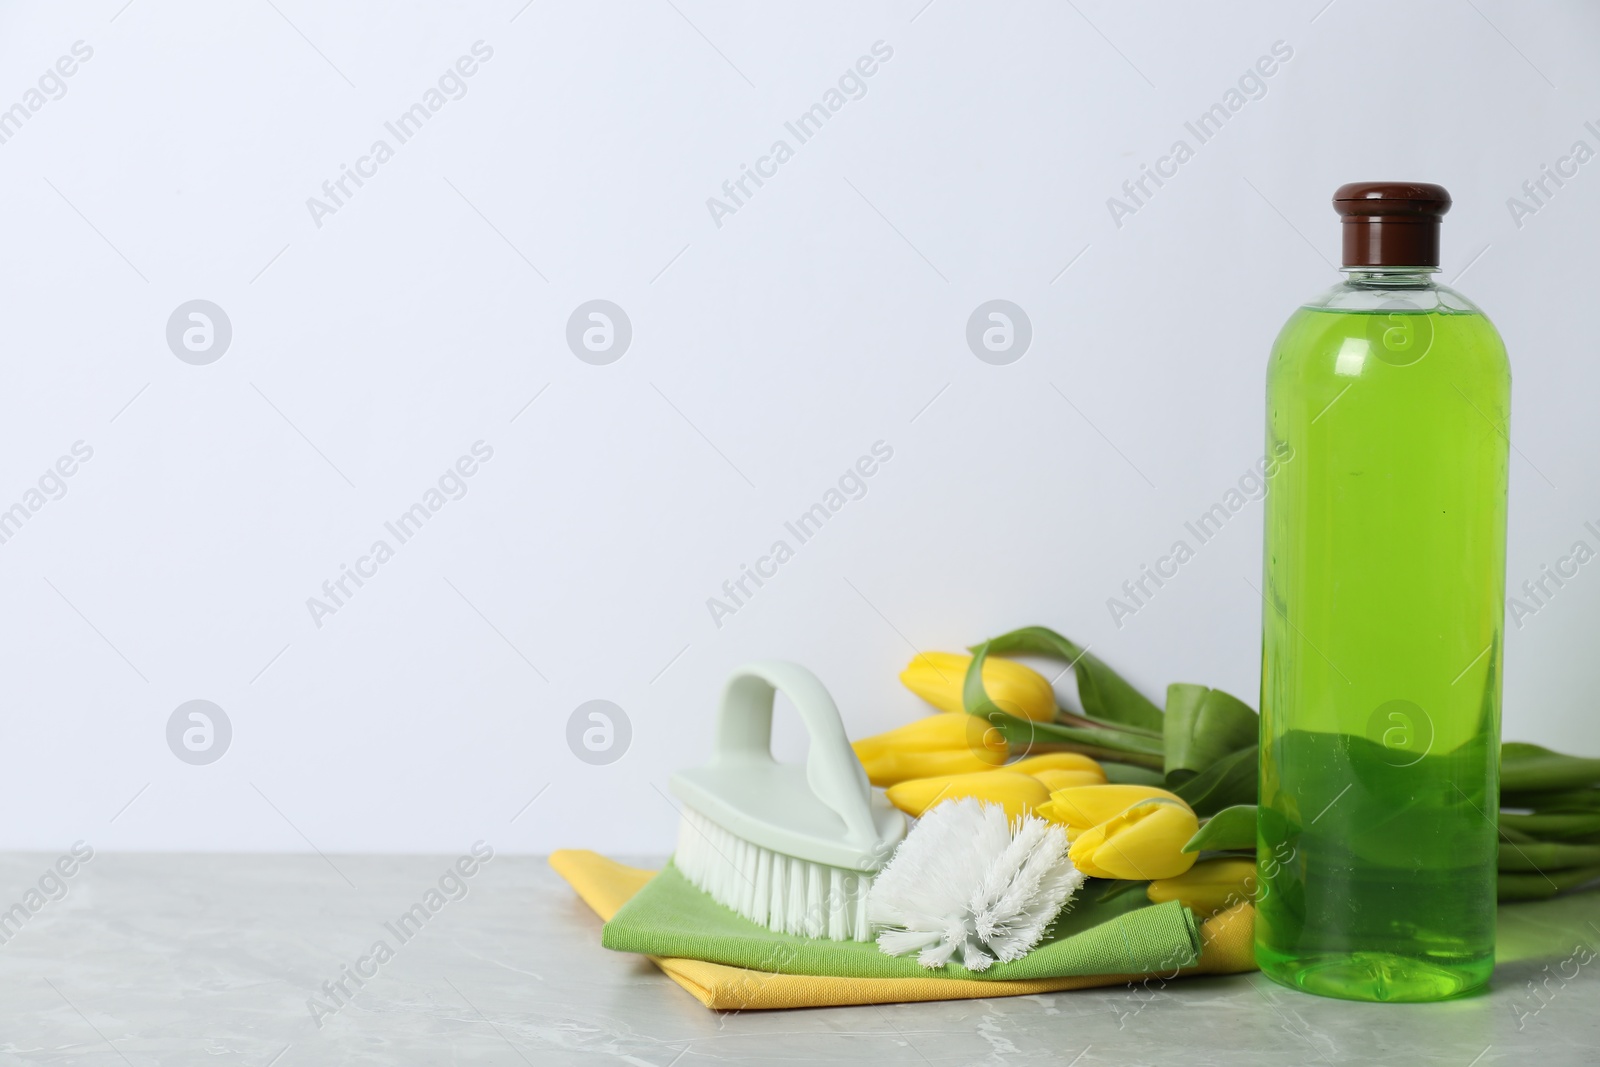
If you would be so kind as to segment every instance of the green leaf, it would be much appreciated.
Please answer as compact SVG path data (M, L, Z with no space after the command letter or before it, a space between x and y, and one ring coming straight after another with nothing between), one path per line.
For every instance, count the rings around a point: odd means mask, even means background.
M1160 787L1164 785L1164 775L1155 768L1135 765L1115 760L1101 760L1100 764L1110 784L1134 784Z
M1035 722L1008 714L997 709L984 714L979 712L1006 740L1014 757L1056 751L1070 751L1082 753L1098 760L1108 760L1147 767L1158 771L1163 764L1159 741L1093 728L1074 727L1051 723Z
M1206 850L1255 849L1257 842L1257 806L1252 803L1227 807L1205 821L1197 832L1181 850L1186 853Z
M1259 718L1252 708L1226 692L1191 683L1175 683L1168 686L1164 738L1165 771L1169 788L1182 784L1229 754L1259 742Z
M1145 881L1116 879L1092 879L1089 881L1106 886L1102 892L1094 899L1098 902L1106 902L1134 890L1145 890L1149 883Z
M1544 872L1600 865L1600 845L1533 841L1524 843L1502 841L1499 846L1498 866L1501 871L1524 872Z
M990 650L987 642L974 648L963 682L962 696L964 709L967 713L987 717L996 713L1005 714L989 697L983 682L983 667Z
M1074 671L1080 701L1086 716L1109 725L1137 729L1159 735L1164 726L1163 715L1160 709L1119 675L1072 641L1045 627L1031 626L1008 632L984 643L990 652L999 655L1010 653L1031 654L1068 661Z
M1243 804L1256 804L1258 796L1257 746L1253 745L1225 757L1172 791L1187 802L1202 817L1215 814L1228 807Z
M1534 744L1508 741L1501 746L1501 789L1510 793L1577 788L1600 783L1600 759L1584 758L1565 755Z
M1538 873L1502 872L1498 873L1498 898L1500 902L1547 899L1564 890L1572 888L1600 879L1600 865L1551 873L1547 875Z

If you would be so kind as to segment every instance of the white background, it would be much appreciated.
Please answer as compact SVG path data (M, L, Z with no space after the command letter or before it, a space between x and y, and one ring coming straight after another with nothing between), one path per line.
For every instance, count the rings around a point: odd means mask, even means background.
M0 397L0 508L15 502L79 439L95 454L0 551L5 683L2 847L59 850L80 837L102 849L459 850L480 837L502 850L667 851L677 816L660 794L672 770L704 760L721 679L752 657L793 657L820 673L858 737L921 713L895 676L916 649L953 649L1021 624L1045 623L1092 647L1159 701L1168 681L1209 682L1254 702L1258 667L1260 504L1253 503L1120 630L1105 604L1260 457L1265 353L1285 316L1338 277L1333 188L1349 179L1427 179L1450 188L1443 274L1486 308L1507 338L1515 374L1509 585L1537 575L1600 517L1594 461L1593 257L1600 163L1591 163L1518 228L1505 202L1600 120L1600 11L1574 2L1001 3L739 5L707 2L345 4L108 2L7 6L0 18L0 108L12 105L80 39L94 55L0 150L5 371ZM1505 734L1597 754L1599 566L1508 635ZM714 625L706 603L880 439L894 458L736 614ZM480 439L494 458L338 612L315 626L306 603ZM1176 139L1279 40L1294 54L1209 143L1118 229L1105 202ZM480 39L494 56L354 197L317 227L306 205ZM880 40L894 55L738 212L715 225L705 201L758 156ZM1016 301L1032 319L1032 347L1009 367L980 363L963 337L970 312L994 297ZM232 320L232 346L210 366L180 362L164 339L172 310L195 297L215 301ZM632 721L631 748L608 767L581 763L565 740L569 715L591 699L614 700ZM567 349L567 317L595 297L624 307L635 337L621 360L594 367ZM222 760L190 767L167 748L167 717L188 699L216 701L234 728Z

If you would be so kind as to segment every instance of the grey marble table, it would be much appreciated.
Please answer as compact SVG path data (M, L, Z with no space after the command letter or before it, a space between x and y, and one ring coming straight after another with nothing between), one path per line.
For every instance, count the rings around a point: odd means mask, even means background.
M1567 1065L1600 1063L1600 893L1501 910L1501 965L1489 994L1440 1005L1361 1005L1317 999L1275 987L1257 975L1180 980L1152 993L1125 987L1039 996L914 1005L721 1014L709 1012L643 960L599 948L599 922L538 857L496 856L486 862L448 857L99 854L83 864L47 854L0 855L0 1064L210 1065L459 1064L551 1065L610 1061L638 1065L868 1063L875 1065L1166 1064L1282 1067L1305 1064Z

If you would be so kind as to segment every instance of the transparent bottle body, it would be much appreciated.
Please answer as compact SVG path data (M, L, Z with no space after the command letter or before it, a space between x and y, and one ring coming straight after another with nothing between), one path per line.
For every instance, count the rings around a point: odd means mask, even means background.
M1261 770L1258 863L1257 959L1269 978L1311 992L1363 1000L1435 1000L1465 993L1485 983L1493 965L1510 372L1495 327L1470 302L1420 270L1360 271L1293 315L1276 341L1268 373L1267 449L1278 461L1265 508Z

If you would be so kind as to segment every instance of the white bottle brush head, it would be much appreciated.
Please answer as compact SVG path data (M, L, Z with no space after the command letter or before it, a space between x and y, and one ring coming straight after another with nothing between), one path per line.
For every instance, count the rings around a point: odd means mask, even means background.
M1034 948L1086 878L1068 859L1068 842L1062 826L1031 815L1011 821L1001 806L963 798L945 801L926 813L917 823L873 882L867 901L867 918L880 932L877 940L882 952L898 956L917 950L919 963L928 968L942 967L959 952L961 965L971 971L983 971L996 961L1019 960Z

